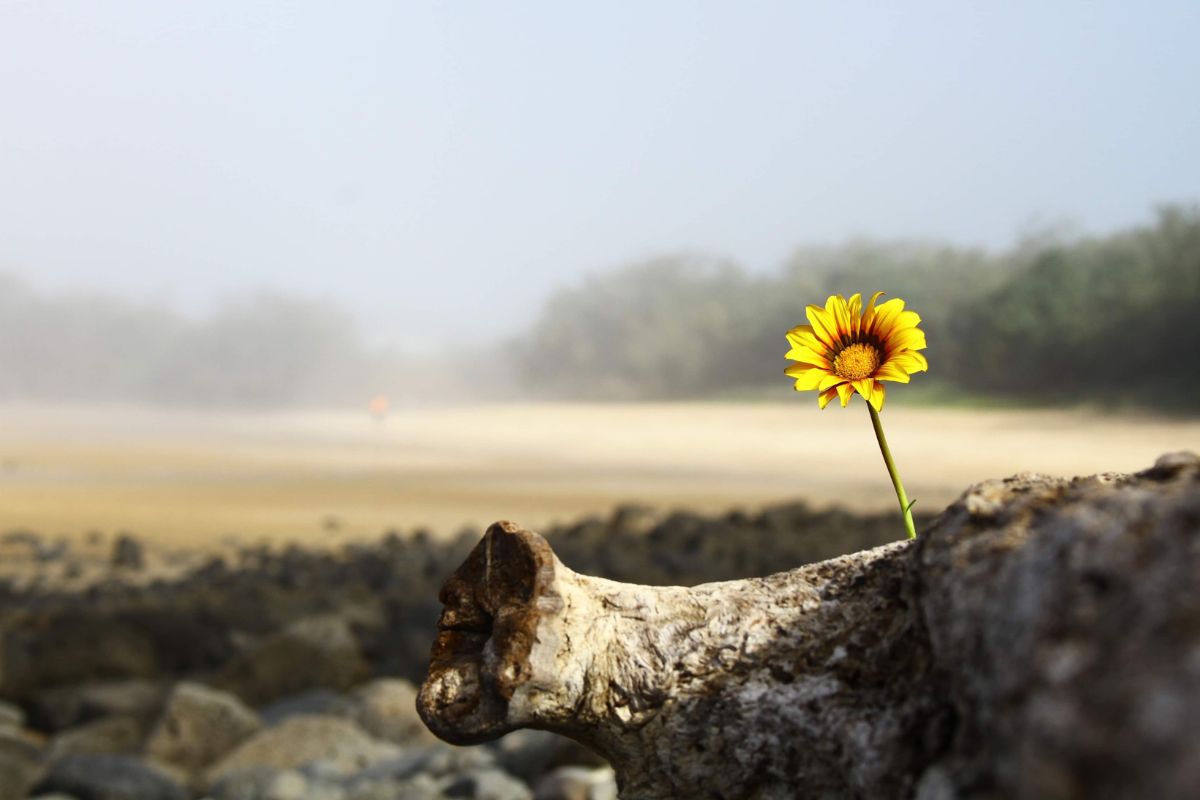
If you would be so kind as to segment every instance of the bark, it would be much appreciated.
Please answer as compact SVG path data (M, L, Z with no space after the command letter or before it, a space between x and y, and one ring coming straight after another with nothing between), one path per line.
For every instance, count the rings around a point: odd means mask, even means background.
M685 587L640 587L577 574L560 563L543 537L511 523L496 523L442 590L443 614L418 710L434 734L457 744L481 743L523 726L556 731L589 745L614 763L623 798L727 798L1184 797L1200 782L1200 749L1190 732L1200 717L1200 466L1194 456L1175 456L1136 476L1103 476L1073 481L1026 475L974 486L913 543L895 544L761 578Z

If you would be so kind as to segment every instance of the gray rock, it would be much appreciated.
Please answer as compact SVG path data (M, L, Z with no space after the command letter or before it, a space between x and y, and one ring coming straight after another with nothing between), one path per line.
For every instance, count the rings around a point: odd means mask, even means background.
M309 783L304 776L293 770L279 772L264 788L262 800L305 800L311 797L312 793Z
M337 716L354 720L358 713L358 704L343 694L326 689L315 689L282 698L257 710L264 726L270 727L291 717L310 715Z
M265 766L253 766L244 768L231 770L208 786L207 797L213 800L261 800L267 788L283 770Z
M603 758L571 739L545 731L527 729L510 732L489 747L495 752L497 764L506 771L531 785L535 785L540 777L558 767L572 765L576 766L597 767L608 766Z
M353 777L352 782L365 781L405 781L419 774L439 777L469 771L486 769L495 766L494 758L488 749L477 747L460 747L438 744L433 746L404 748L396 756L376 762L360 771Z
M49 749L49 759L54 760L72 754L84 753L103 754L133 754L139 750L145 734L145 727L137 718L127 715L115 715L95 720L59 733L52 739Z
M214 681L217 687L235 694L252 705L262 705L282 697L315 688L343 689L353 685L369 674L370 670L363 658L359 645L348 622L338 615L326 614L301 619L267 638L232 661Z
M160 711L166 695L166 685L156 681L136 679L118 681L98 681L69 685L43 691L34 698L33 705L35 720L41 728L58 731L86 722L110 716L130 716L148 726Z
M22 701L28 711L34 711L24 700L49 687L66 686L102 679L113 680L152 678L158 674L161 667L152 637L143 627L122 619L98 617L82 612L64 613L45 620L32 616L7 628L0 637L0 695Z
M81 800L188 800L190 794L174 780L137 758L119 755L73 754L54 762L43 779L35 787L35 792L65 792Z
M19 733L8 731L0 731L0 800L23 800L28 790L38 780L43 768L42 751L36 745L22 737Z
M473 800L532 800L532 793L526 785L501 770L493 769L473 771L462 775L446 777L441 783L442 792L449 798L469 798Z
M13 730L18 730L25 724L25 715L23 710L19 706L0 700L0 730L10 729Z
M416 711L416 689L408 680L385 678L372 681L354 690L352 696L356 703L357 708L354 718L361 728L377 738L400 744L432 743L436 740L420 719Z
M257 715L233 695L193 683L184 682L175 686L167 699L161 715L146 740L145 751L148 755L186 770L195 771L207 766L255 733L262 726Z
M128 534L121 534L114 544L111 563L114 567L133 570L141 570L144 565L143 545L139 540Z
M539 780L534 789L534 800L617 800L617 787L614 771L610 768L591 769L578 767L560 767Z
M288 719L276 726L264 729L248 739L211 767L208 773L208 782L213 783L238 770L256 766L264 766L279 769L295 769L315 761L327 761L346 775L365 769L375 763L397 757L401 752L397 746L373 739L351 722L336 717L301 716Z
M445 798L434 779L421 773L406 781L398 782L387 780L360 782L353 785L348 791L346 800L441 800Z

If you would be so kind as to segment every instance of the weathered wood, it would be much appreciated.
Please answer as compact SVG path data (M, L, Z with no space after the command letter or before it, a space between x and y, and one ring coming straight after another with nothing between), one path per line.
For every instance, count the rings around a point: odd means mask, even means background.
M580 575L560 564L543 538L509 523L497 523L441 593L445 608L429 674L421 695L421 712L434 733L457 744L478 743L520 727L544 728L577 738L619 765L623 797L791 796L796 773L828 774L830 786L811 789L837 793L889 786L889 775L908 775L911 765L893 763L891 755L909 752L892 739L921 736L914 726L928 715L929 698L911 687L928 671L902 590L904 543L763 578L703 585L693 588L636 586Z
M524 726L570 735L606 756L616 768L623 798L813 798L1120 797L1152 787L1151 797L1182 797L1200 782L1200 747L1190 733L1200 711L1200 541L1200 466L1194 456L1175 456L1136 477L1104 476L1070 482L1032 475L981 484L964 494L916 543L891 545L761 578L683 588L630 585L577 574L559 562L544 539L511 523L496 523L442 590L443 613L427 679L418 700L420 714L436 735L459 744L483 742ZM1136 726L1164 696L1174 704L1149 734ZM1063 720L1107 732L1077 745ZM1032 739L1057 755L1049 761L1027 747ZM1168 744L1152 747L1151 733Z

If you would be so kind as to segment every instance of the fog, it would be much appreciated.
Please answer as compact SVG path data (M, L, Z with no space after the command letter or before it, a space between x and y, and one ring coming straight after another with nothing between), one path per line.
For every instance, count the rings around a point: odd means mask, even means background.
M10 276L4 300L43 316L3 346L47 361L56 336L74 336L107 353L117 347L153 387L133 394L156 399L223 398L206 371L231 347L241 360L268 366L259 379L277 388L234 392L245 403L330 400L357 374L393 376L355 379L354 396L391 388L399 371L388 359L408 359L405 383L431 390L486 368L539 318L547 298L591 276L674 252L734 262L751 275L777 273L801 245L835 244L857 236L931 240L995 252L1046 226L1095 235L1152 223L1157 203L1193 201L1200 193L1200 107L1193 99L1200 9L1191 2L1147 4L1015 3L987 9L948 2L850 8L840 4L495 4L24 2L0 1L0 269ZM111 369L90 379L72 365L71 374L4 391L33 396L113 395ZM251 323L294 332L298 344L255 352L228 345ZM452 361L432 375L416 364L445 355ZM286 363L288 352L315 373L300 379Z

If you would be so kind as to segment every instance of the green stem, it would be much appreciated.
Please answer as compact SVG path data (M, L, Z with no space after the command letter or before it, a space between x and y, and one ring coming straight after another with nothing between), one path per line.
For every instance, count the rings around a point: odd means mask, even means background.
M894 486L909 539L916 539L916 533L911 510L914 501L909 502L892 455L888 446L879 415L875 408L869 403L867 403L873 426L883 458Z

